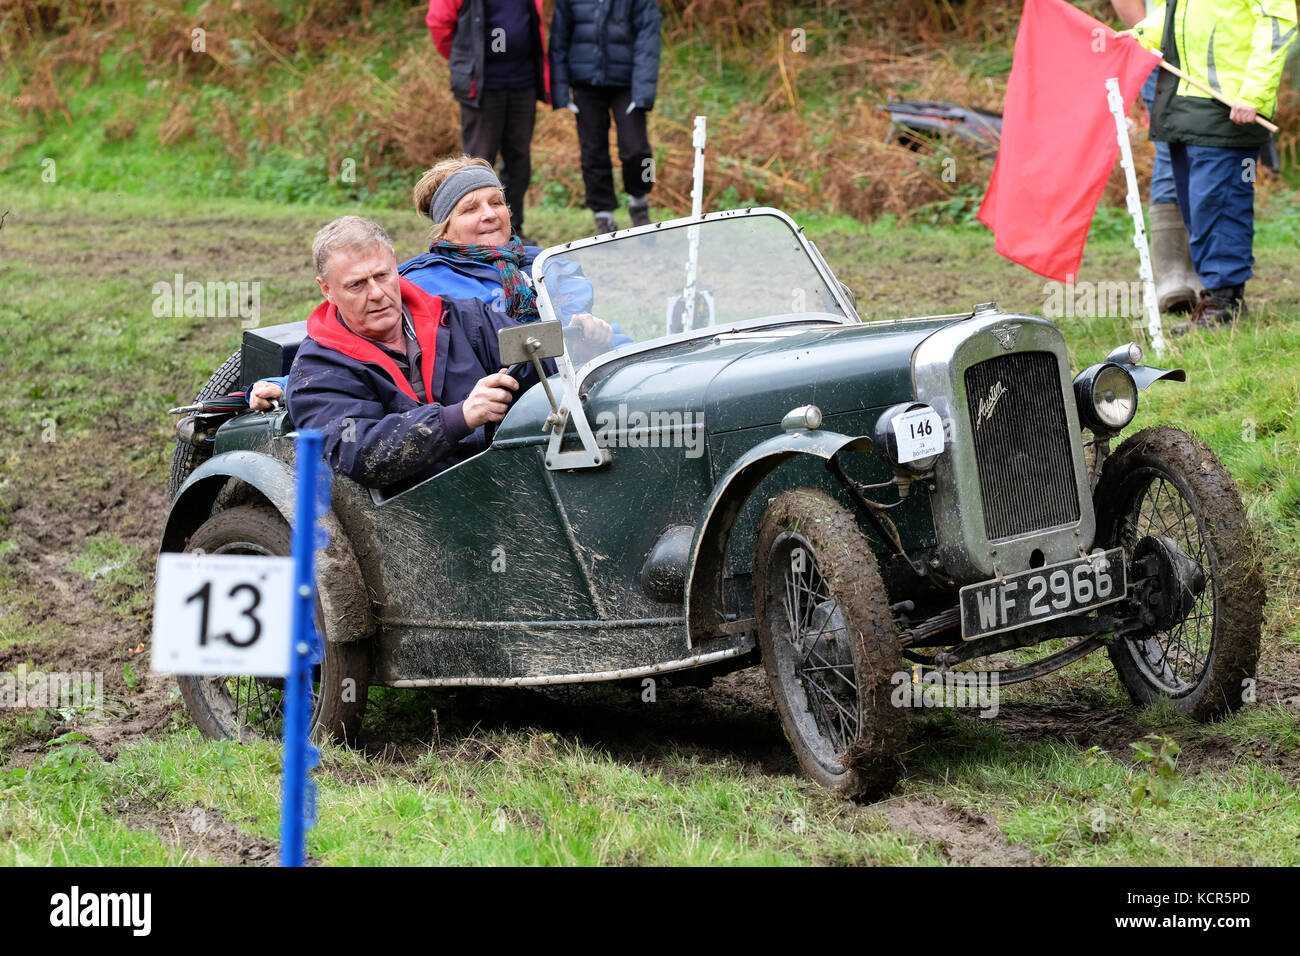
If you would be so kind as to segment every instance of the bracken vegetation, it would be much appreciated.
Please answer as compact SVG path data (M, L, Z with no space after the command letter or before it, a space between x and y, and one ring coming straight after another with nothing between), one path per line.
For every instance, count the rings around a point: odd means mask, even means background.
M449 93L446 65L430 43L420 2L376 3L371 0L236 0L232 3L122 0L0 0L0 93L13 104L8 118L0 117L0 175L28 176L47 157L59 162L62 173L93 187L139 192L159 178L199 196L247 195L283 201L370 201L405 205L413 173L459 146L458 107ZM659 100L651 119L660 205L680 214L690 209L691 125L696 113L709 116L706 208L758 203L846 213L865 221L884 213L933 219L968 217L978 203L991 161L957 144L927 144L918 154L896 143L880 105L891 98L938 99L996 111L1001 107L1020 3L911 0L903 3L763 0L663 0L664 44ZM535 203L577 205L583 193L569 114L541 109L534 143ZM1300 99L1292 70L1280 115L1282 156L1295 167ZM1109 20L1109 3L1092 0L1079 5ZM1138 166L1149 165L1150 146L1138 135ZM960 172L946 182L943 161L950 154ZM1123 181L1115 175L1107 200L1120 201Z

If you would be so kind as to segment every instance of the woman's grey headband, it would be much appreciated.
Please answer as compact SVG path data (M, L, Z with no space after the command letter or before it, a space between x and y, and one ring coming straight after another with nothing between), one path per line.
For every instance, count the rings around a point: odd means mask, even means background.
M493 171L488 167L473 165L461 169L445 179L436 191L430 204L429 213L430 218L435 224L444 222L448 219L458 203L464 196L477 189L490 186L501 190L501 183Z

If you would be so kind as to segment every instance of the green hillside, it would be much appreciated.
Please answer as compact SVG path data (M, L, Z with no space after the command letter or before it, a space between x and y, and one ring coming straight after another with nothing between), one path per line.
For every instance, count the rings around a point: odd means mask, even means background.
M0 187L53 182L113 193L405 206L417 171L459 147L458 105L450 97L446 64L435 51L423 21L425 3L360 0L241 0L235 3L119 0L0 0L0 96L13 107L0 113ZM989 161L964 151L916 154L891 142L880 104L891 98L933 98L1000 110L1019 3L950 1L789 3L781 0L663 0L664 46L658 104L650 120L658 180L655 204L679 215L689 210L692 117L710 117L706 207L759 203L873 219L882 213L946 220L967 216L987 180ZM582 194L572 116L543 109L534 141L535 179L529 203L554 207L578 204ZM1287 131L1300 99L1292 69L1280 122ZM1296 138L1288 131L1280 144L1292 172L1296 165ZM1108 19L1110 4L1091 0L1080 5ZM1141 164L1151 149L1144 141L1137 146Z

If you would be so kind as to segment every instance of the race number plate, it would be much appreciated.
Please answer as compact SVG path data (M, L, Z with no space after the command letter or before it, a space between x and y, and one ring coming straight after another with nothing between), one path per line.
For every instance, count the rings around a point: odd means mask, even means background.
M942 419L937 412L930 408L920 408L897 416L892 422L897 442L898 460L900 464L934 456L943 452L945 445Z
M1125 597L1127 585L1123 550L1113 549L1106 552L1009 575L1003 580L991 580L962 588L960 595L963 640L970 640L1085 611L1118 601Z
M288 674L293 574L293 558L246 555L201 555L185 553L163 553L158 559L151 669L157 673L189 675L229 675L282 676Z

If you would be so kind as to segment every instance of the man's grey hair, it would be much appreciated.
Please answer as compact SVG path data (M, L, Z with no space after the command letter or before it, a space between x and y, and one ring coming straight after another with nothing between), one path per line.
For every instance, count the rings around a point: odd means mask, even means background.
M334 251L342 249L360 249L380 245L394 253L394 246L386 231L378 224L361 216L348 215L330 222L317 233L313 241L312 250L317 277L324 279L327 261Z

